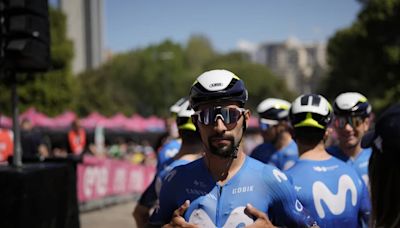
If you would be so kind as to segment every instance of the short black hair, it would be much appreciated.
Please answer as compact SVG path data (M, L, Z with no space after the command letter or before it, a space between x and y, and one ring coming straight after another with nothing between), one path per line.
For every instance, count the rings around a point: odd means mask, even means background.
M295 140L300 142L304 144L311 145L315 145L319 143L323 140L325 133L325 131L327 130L314 127L298 127L294 128L294 136Z

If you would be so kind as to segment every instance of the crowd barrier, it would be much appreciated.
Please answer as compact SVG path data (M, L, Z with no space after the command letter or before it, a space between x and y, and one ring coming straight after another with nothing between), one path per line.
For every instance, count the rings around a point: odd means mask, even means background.
M78 202L83 203L101 199L106 197L128 195L135 193L139 194L143 192L153 179L155 172L155 167L139 165L135 165L127 161L104 158L99 158L91 156L84 156L82 163L78 164L77 171L77 186Z

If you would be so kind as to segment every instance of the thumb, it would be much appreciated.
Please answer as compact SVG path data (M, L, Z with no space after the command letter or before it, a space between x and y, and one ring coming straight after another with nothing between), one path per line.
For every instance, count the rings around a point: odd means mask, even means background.
M245 213L250 217L256 220L257 219L261 218L262 219L266 219L268 218L266 214L261 211L257 209L253 206L251 204L247 204L245 209Z
M190 205L190 201L188 200L187 200L183 203L185 204L182 204L176 212L177 214L175 215L181 216L183 215L186 210L187 210Z

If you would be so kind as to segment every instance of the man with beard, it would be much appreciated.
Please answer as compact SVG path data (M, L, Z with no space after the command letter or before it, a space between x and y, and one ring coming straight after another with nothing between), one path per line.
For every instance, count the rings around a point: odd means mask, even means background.
M338 145L329 147L327 148L327 152L352 166L362 178L366 185L369 186L368 173L368 163L372 152L371 148L361 148L361 139L368 131L370 124L370 120L371 106L366 97L359 93L355 92L347 92L339 95L335 100L333 107L334 113L335 115L333 125L338 137Z
M238 76L226 70L212 70L204 73L197 78L190 91L190 103L195 112L193 116L193 122L197 128L204 146L205 154L202 158L188 164L176 167L164 177L159 199L160 206L152 215L150 223L156 226L160 226L169 223L173 216L182 222L181 226L190 226L194 224L200 227L242 227L260 222L258 215L245 213L252 209L256 209L267 214L273 224L292 227L311 226L314 222L305 212L302 204L298 201L293 187L286 176L278 169L249 157L244 152L241 142L248 121L250 117L250 111L244 108L248 94L243 82ZM177 216L174 211L182 205L186 205ZM172 223L173 228L177 225Z
M263 136L264 142L255 148L252 152L250 156L264 163L273 165L284 171L292 166L298 158L298 152L296 143L293 140L289 131L288 118L288 113L290 106L289 102L281 99L273 98L267 98L258 105L257 110L259 117L259 124L262 136Z

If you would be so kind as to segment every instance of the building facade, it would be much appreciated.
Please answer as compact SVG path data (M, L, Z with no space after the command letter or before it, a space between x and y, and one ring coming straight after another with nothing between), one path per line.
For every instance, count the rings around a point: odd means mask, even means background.
M322 43L304 44L294 38L289 38L288 40L281 42L266 43L258 45L250 54L252 61L265 65L275 74L284 80L289 89L297 93L307 93L316 92L322 77L324 76L326 69L326 45Z
M73 41L74 49L74 57L72 65L74 75L89 69L93 69L98 67L105 61L104 44L103 38L104 36L103 32L104 24L104 5L103 0L58 0L57 2L51 1L52 5L62 10L66 14L67 20L67 37Z

